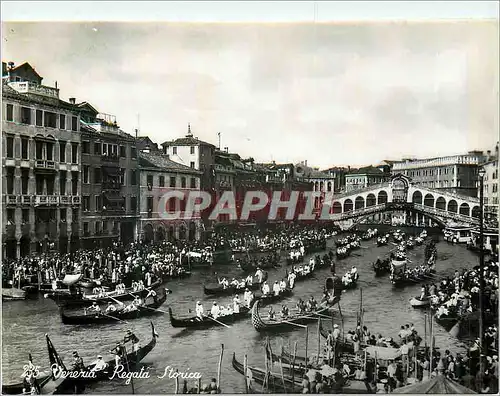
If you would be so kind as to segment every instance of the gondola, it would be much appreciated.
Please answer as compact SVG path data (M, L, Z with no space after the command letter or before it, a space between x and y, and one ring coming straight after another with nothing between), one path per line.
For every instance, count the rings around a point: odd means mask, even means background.
M2 394L17 395L23 394L23 390L25 386L24 380L23 382L11 384L2 384ZM37 373L36 382L40 389L44 387L51 379L51 375L47 373ZM31 355L30 353L29 360L30 364L33 364ZM26 393L30 391L29 389L26 389Z
M354 353L354 344L351 342L345 340L339 339L337 342L336 347L337 347L339 351L352 354ZM321 336L326 339L328 336L328 330L323 327L323 323L321 322L320 321L319 329Z
M238 287L230 286L224 289L221 284L215 287L208 287L204 285L204 293L207 295L217 295L215 296L232 295L237 294L245 292L246 287L250 290L259 290L263 282L266 281L268 277L267 271L264 275L263 281L262 283L258 282L251 285L246 284L244 287Z
M277 303L285 298L292 296L293 292L292 289L287 288L279 293L280 294L276 295L271 291L268 295L264 296L263 294L257 295L255 297L254 304L256 301L260 301L261 305L265 305Z
M247 376L251 373L251 379L256 383L262 385L265 381L269 391L273 393L302 393L303 386L301 385L302 379L298 374L292 383L292 379L288 377L284 377L285 386L283 386L283 381L280 374L270 373L266 373L266 371L257 368L247 367L247 373L245 373L244 365L236 360L235 353L233 353L232 364L234 369L242 375Z
M249 316L250 309L246 307L240 307L240 312L235 314L222 316L219 317L215 320L207 316L204 320L200 320L195 316L183 319L175 318L172 311L171 307L169 307L170 322L173 328L205 329L213 327L222 326L221 322L222 323L226 324L231 324L237 321L245 318Z
M142 306L139 306L137 310L126 312L117 312L105 314L106 313L95 313L84 315L73 315L69 316L65 314L63 308L60 308L60 314L63 324L70 325L103 324L121 322L127 320L134 319L142 317L155 315L161 313L160 311L156 310L158 308L167 300L167 292L164 292L161 298L150 304Z
M90 383L104 380L108 380L114 371L116 362L114 357L106 362L106 368L93 374L91 371L95 365L94 363L87 366L86 367L85 371L81 372L78 378L74 378L66 377L62 383L57 388L55 393L62 394L67 394L69 390L73 390L77 387L82 387ZM156 344L158 335L152 322L151 323L151 327L152 337L149 343L139 348L135 351L127 350L127 355L122 357L121 363L124 370L128 370L128 368L134 368L149 354Z
M86 279L84 278L77 282L77 285L83 288L90 289L92 289L97 286L97 283L94 281L90 279Z
M2 301L16 301L25 300L26 298L26 291L15 287L10 287L12 288L2 288Z
M284 320L278 320L274 321L262 319L259 313L259 308L260 302L258 299L253 306L252 311L252 323L255 329L259 332L263 332L268 331L273 332L289 330L298 328L294 325L301 325L318 320L320 316L318 315L324 315L326 316L330 308L329 306L320 308L314 312L307 313L303 315L298 315L294 317L290 317Z
M423 300L418 297L412 297L409 301L411 306L415 308L424 308L429 306L430 304L430 298L428 297L423 299Z
M375 273L375 276L378 277L386 274L390 272L390 261L391 260L387 259L386 260L380 261L378 265L377 262L376 262L372 264L373 269Z
M86 295L78 291L74 290L71 292L57 292L45 294L45 298L52 299L58 306L81 307L92 305L95 301L98 305L109 302L114 302L114 300L124 301L132 299L138 296L144 298L149 293L150 289L154 289L161 285L161 280L158 280L150 286L140 291L134 291L133 288L127 288L122 294L115 291L106 292L103 297L99 297L96 295Z

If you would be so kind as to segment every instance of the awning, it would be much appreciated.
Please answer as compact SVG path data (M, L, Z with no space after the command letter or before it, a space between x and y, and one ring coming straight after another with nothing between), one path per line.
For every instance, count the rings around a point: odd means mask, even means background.
M64 284L69 286L74 284L80 280L83 276L83 274L76 274L72 275L65 275L64 279L62 281Z
M369 346L365 348L365 350L371 357L377 357L377 359L386 360L393 360L401 356L401 353L399 349L386 347L374 346Z

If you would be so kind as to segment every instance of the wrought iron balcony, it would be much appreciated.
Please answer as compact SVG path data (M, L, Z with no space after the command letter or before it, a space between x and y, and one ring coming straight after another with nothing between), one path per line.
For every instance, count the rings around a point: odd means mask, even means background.
M49 195L35 195L34 198L34 202L35 206L44 205L55 205L59 204L59 196Z
M101 156L101 160L104 162L118 163L120 158L118 154L104 154Z
M51 160L36 160L35 163L35 169L50 170L54 170L55 172L55 161Z

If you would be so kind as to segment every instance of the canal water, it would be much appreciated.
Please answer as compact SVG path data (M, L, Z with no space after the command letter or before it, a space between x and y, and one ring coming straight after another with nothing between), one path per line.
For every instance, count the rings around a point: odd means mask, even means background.
M221 344L225 344L221 374L221 385L224 393L244 393L244 381L242 376L233 369L231 363L233 351L241 363L247 353L249 365L263 367L265 337L254 330L250 318L235 324L231 328L217 327L205 330L188 331L171 327L168 314L122 323L100 326L71 326L62 324L56 306L53 301L41 297L37 300L3 303L3 383L18 382L29 353L33 356L34 363L44 369L48 367L48 357L44 333L49 334L55 347L67 363L71 365L71 352L77 349L87 364L94 360L98 354L109 356L108 350L125 335L127 329L132 329L144 345L151 339L150 320L154 323L159 336L157 345L143 362L151 378L134 380L134 393L152 394L173 393L175 389L175 379L159 378L169 366L182 372L198 372L202 374L202 382L207 383L216 376ZM353 266L357 267L359 274L358 288L344 293L341 302L345 331L354 329L360 301L360 288L363 294L364 322L371 332L396 339L401 324L413 323L419 334L424 335L424 313L410 306L408 300L420 293L420 285L415 285L400 289L393 289L387 276L375 279L371 264L379 255L382 259L394 246L377 247L373 241L364 241L361 248L347 259L337 261L337 273L342 275ZM197 300L202 300L206 311L214 300L203 296L203 283L213 279L213 269L194 270L190 278L169 282L166 286L173 292L161 309L166 311L170 305L177 317L191 316L188 311L194 309ZM478 264L478 257L463 247L451 245L438 242L437 278L453 274L456 269L470 268ZM285 301L291 308L299 298L309 298L312 294L319 301L326 278L330 275L328 268L317 271L312 279L297 284L293 296ZM298 329L291 332L271 336L273 351L278 352L282 343L286 346L298 341L298 354L304 354L305 344L305 330ZM86 393L102 394L115 393L124 394L132 392L131 385L125 384L125 380L108 381L87 386ZM465 346L436 325L436 346L455 352L462 351ZM317 352L317 325L312 323L309 327L309 355ZM233 266L220 266L216 269L220 275L241 276L241 271ZM410 252L410 259L415 263L423 263L424 246L420 246ZM273 281L284 276L286 265L278 269L269 271L269 279ZM217 302L228 304L231 297L219 297ZM328 248L335 246L332 240L328 240ZM189 385L195 386L195 380L190 380Z

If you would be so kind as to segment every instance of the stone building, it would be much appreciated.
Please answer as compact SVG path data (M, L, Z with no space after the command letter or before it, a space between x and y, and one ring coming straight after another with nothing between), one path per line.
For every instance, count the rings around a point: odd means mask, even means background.
M202 172L171 160L168 155L145 149L139 153L140 187L140 221L141 239L147 242L168 240L172 241L177 239L184 240L199 240L203 229L200 213L195 213L188 218L184 218L187 196L183 199L171 198L166 203L166 207L161 206L161 198L167 191L176 190L187 194L191 191L200 190ZM167 220L162 217L162 211L173 212L180 211L180 220Z
M365 188L385 182L390 179L390 173L378 167L369 166L357 169L349 169L345 176L345 191L348 192Z
M425 159L405 159L393 162L392 175L401 174L410 177L413 183L418 183L423 187L446 191L463 195L472 196L477 196L478 165L486 161L486 156L480 151L471 151L466 154Z
M43 79L28 62L16 67L10 63L3 66L2 115L2 164L3 168L2 191L3 198L2 213L2 236L4 257L19 257L34 252L44 252L55 250L66 252L77 249L81 233L80 229L81 149L79 110L73 104L59 99L59 89L41 84Z
M498 143L497 143L494 154L488 153L488 157L486 162L482 164L485 172L483 187L484 209L486 218L494 217L498 217L499 192L498 187L498 175L499 171L498 164ZM479 198L479 185L477 195Z
M137 152L135 138L120 129L114 116L100 113L89 103L84 102L76 105L79 112L81 121L82 163L81 191L82 197L82 247L89 248L105 247L110 245L114 242L130 243L136 238L138 221L138 200L139 192L137 162Z

